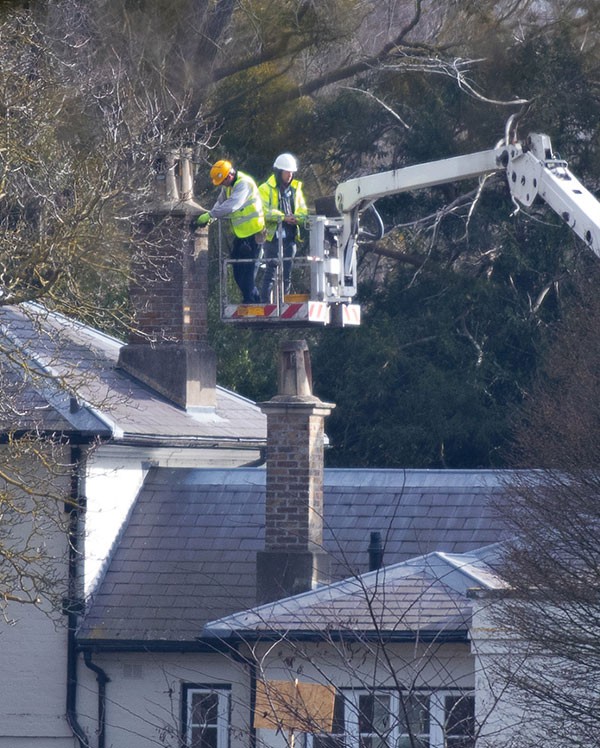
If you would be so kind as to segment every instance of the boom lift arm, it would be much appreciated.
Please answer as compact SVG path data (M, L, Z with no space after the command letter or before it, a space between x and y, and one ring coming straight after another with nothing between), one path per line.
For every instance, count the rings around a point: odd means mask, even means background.
M448 183L504 172L514 205L530 207L538 196L562 218L596 255L600 258L600 203L569 170L566 162L554 155L549 136L533 133L524 142L511 137L512 117L507 124L504 139L493 149L350 179L339 184L335 194L335 210L330 210L332 201L326 198L327 208L309 217L309 253L296 259L296 264L304 261L310 276L310 294L296 294L301 298L285 296L282 283L274 304L247 305L229 302L226 291L229 258L222 261L221 316L223 321L251 323L317 324L339 326L360 324L360 306L352 302L357 291L357 247L365 235L363 215L379 198ZM191 151L185 149L166 155L166 172L162 174L163 186L153 209L168 213L197 214L203 210L193 199ZM379 239L383 234L383 225L379 219Z
M354 280L360 213L380 197L482 176L504 170L512 197L517 205L530 206L539 195L600 258L600 203L569 170L566 162L554 156L549 136L533 133L523 142L504 143L493 149L352 179L341 183L337 188L335 198L337 209L341 215L340 240L344 265L338 292L340 301L353 296L355 285Z

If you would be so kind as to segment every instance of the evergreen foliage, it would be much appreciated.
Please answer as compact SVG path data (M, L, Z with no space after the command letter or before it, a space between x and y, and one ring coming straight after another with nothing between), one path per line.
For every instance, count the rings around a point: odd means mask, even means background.
M337 406L328 420L328 464L402 467L489 467L506 465L513 422L543 357L549 335L570 304L575 279L596 259L542 202L515 214L502 175L489 179L474 205L477 184L460 183L379 200L378 206L390 231L386 245L396 260L376 260L377 247L364 248L360 300L364 309L361 329L310 331L316 393ZM365 74L352 89L314 98L312 105L288 120L288 145L276 130L273 150L296 150L313 197L329 192L345 177L491 148L504 133L504 122L512 110L469 97L448 77L389 69ZM523 39L511 36L507 25L496 35L483 33L473 41L473 50L485 46L487 57L474 71L478 90L495 99L527 98L531 101L520 122L520 135L532 130L550 133L555 147L592 190L599 180L597 59L592 41L581 47L581 28L563 20L554 26L531 25ZM275 338L299 336L299 331L281 331L278 336L213 329L213 338L227 367L220 374L250 397L263 398L275 389ZM252 133L244 132L243 150L252 153ZM268 150L262 137L256 147L266 163ZM301 133L293 130L293 122L303 125ZM396 119L378 100L400 116Z
M591 189L600 189L598 9L594 3L474 2L423 3L393 0L305 0L195 1L105 0L93 5L74 0L50 2L5 3L1 17L6 56L4 121L0 130L3 146L4 283L23 270L15 289L113 329L116 307L123 325L129 225L121 219L137 215L125 197L137 183L141 198L152 174L153 154L166 147L192 144L198 165L198 198L205 205L216 196L206 177L209 163L226 156L260 180L267 176L277 152L295 152L309 201L331 193L342 179L492 147L503 135L507 117L521 110L520 133L547 132L575 172ZM274 395L276 343L280 338L307 337L312 350L316 393L338 404L330 421L332 464L483 466L500 465L514 415L543 356L547 336L570 303L572 282L588 265L587 251L542 204L516 215L501 175L485 183L459 183L379 201L388 234L378 246L365 246L360 257L363 327L358 330L283 330L269 334L228 329L218 322L217 273L212 284L211 339L219 357L219 381L258 401ZM27 203L41 194L54 222L51 232L28 220ZM29 283L31 248L43 253ZM14 216L18 216L19 246L15 244ZM37 30L28 36L23 19ZM33 158L21 157L33 143ZM35 74L13 74L28 66ZM528 106L506 105L527 98Z

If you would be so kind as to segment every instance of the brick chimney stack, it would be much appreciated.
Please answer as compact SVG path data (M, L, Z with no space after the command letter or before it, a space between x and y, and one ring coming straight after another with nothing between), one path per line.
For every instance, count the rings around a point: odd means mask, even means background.
M265 549L257 554L257 603L264 603L309 590L320 584L329 582L329 560L323 549L323 517L324 419L335 406L313 396L309 353L306 341L292 341L281 344L279 365L279 395L259 405L267 417L267 443Z
M119 366L176 404L189 410L214 411L216 394L216 357L207 340L208 268L208 229L199 229L193 234L188 226L201 209L192 199L191 153L184 151L168 155L165 161L166 169L158 175L155 199L138 228L143 250L133 264L129 295L135 318L128 342L120 351Z

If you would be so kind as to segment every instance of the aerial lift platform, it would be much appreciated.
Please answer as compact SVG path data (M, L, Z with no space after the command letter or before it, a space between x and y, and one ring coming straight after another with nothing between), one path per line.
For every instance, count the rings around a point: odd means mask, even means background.
M357 293L357 251L361 242L379 240L384 234L383 224L374 205L379 198L469 179L482 178L497 172L504 172L512 199L517 209L521 206L530 207L537 198L546 202L595 254L600 257L600 203L569 170L567 162L554 155L550 138L543 134L533 133L521 142L512 132L514 118L510 118L505 129L504 138L492 149L349 179L338 185L334 198L325 198L316 202L317 214L309 216L306 227L309 237L308 252L294 259L294 273L303 279L303 293L285 296L283 292L283 256L280 248L273 301L267 304L241 304L236 299L237 291L231 279L233 261L220 250L220 278L221 318L224 323L267 326L355 326L360 324L360 305L354 300ZM375 233L366 231L365 220L368 210L375 216ZM189 175L191 167L185 163L179 171Z

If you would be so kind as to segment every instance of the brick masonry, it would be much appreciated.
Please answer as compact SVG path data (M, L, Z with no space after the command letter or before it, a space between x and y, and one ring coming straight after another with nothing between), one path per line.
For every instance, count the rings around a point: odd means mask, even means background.
M207 323L208 297L208 230L190 233L186 218L177 215L146 220L140 229L141 241L132 265L132 280L130 284L130 299L135 317L135 325L130 334L129 342L133 344L151 344L162 341L181 343L206 342L208 338Z
M158 213L149 217L140 225L135 257L132 261L132 277L129 294L135 320L129 336L128 344L121 349L118 366L170 400L185 409L195 408L214 410L216 402L216 356L208 344L208 230L199 230L192 234L189 228L190 215Z
M323 466L324 418L331 409L313 405L296 403L288 407L277 405L266 410L268 422L267 473L267 507L265 525L265 548L273 550L321 550L323 538Z
M334 406L313 396L308 349L304 340L282 343L279 362L279 379L280 393L260 406L267 417L267 453L265 511L265 549L257 555L257 602L265 602L312 589L317 584L328 580L330 559L323 552L323 532L324 422Z

